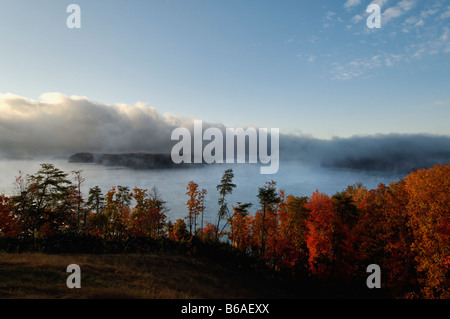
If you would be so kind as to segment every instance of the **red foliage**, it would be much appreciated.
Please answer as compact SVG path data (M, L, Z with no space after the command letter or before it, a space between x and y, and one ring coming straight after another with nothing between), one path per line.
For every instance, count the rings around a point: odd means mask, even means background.
M317 189L312 195L306 206L310 211L310 216L307 222L307 234L306 241L309 252L309 263L312 273L317 275L320 277L326 277L330 276L332 264L334 260L334 253L333 238L335 229L334 228L335 224L334 219L333 207L331 198L327 194L319 193Z
M0 195L0 237L11 237L9 238L17 237L21 233L20 228L19 220L14 216L10 207L10 199L4 195Z

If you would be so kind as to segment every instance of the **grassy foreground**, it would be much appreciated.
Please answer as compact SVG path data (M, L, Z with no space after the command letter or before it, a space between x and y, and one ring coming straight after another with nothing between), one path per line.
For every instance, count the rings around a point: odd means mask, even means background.
M72 299L77 298L149 298L178 299L205 298L287 298L292 296L282 286L260 274L224 265L220 265L207 260L178 255L164 254L107 254L103 255L85 254L46 254L34 253L0 253L0 298L68 298ZM71 274L66 271L68 264L78 264L81 269L81 289L69 289L66 284L67 277Z

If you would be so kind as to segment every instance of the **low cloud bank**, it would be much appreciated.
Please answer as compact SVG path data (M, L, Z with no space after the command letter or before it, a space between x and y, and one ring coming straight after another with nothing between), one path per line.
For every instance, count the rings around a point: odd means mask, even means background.
M60 93L48 93L42 95L37 101L12 94L0 94L0 155L4 158L31 157L37 155L68 156L78 152L113 153L124 153L141 152L170 154L171 149L178 141L171 141L171 132L178 127L185 127L192 131L194 119L170 114L160 114L155 108L143 103L132 105L119 104L109 105L93 101L85 97L67 96ZM284 135L280 134L280 160L295 160L310 164L340 168L351 168L365 170L391 170L402 171L431 166L437 163L450 163L450 137L421 134L397 134L362 136L321 140L306 136ZM216 127L225 132L223 124L203 123L203 128Z
M334 138L330 140L321 140L309 138L301 138L294 136L285 137L281 143L280 155L286 154L285 159L295 159L318 164L325 167L347 168L352 169L388 171L407 172L415 169L431 167L435 164L443 164L450 163L450 137L424 134L382 134L367 136L356 136L348 138Z

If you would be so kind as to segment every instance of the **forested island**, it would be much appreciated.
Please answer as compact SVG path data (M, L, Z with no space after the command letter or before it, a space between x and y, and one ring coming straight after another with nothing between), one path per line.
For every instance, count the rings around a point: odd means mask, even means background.
M174 164L169 154L133 153L117 154L91 153L87 152L72 154L68 159L68 163L93 163L106 166L115 166L136 169L158 169L183 168L192 167L191 165L183 163L178 164Z

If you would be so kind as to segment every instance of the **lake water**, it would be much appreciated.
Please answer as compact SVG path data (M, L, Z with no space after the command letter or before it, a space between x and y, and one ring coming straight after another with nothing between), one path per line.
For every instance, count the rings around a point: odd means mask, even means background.
M185 204L187 200L186 189L188 182L192 180L207 190L205 220L211 222L215 221L218 208L217 202L218 194L216 187L219 183L224 172L227 168L232 168L235 176L233 181L237 186L228 200L230 206L239 202L245 203L250 202L254 204L250 212L256 211L259 207L257 198L258 188L264 186L265 182L272 180L277 181L277 187L285 190L286 195L291 194L298 196L310 196L317 189L321 192L332 195L338 191L344 190L347 186L360 182L370 189L376 188L379 183L388 183L401 179L403 175L388 173L359 171L343 169L331 169L304 165L299 162L281 162L278 173L271 175L260 175L259 165L241 164L217 164L196 168L182 169L136 170L90 164L68 163L64 160L11 160L9 161L0 161L0 192L9 195L15 193L14 182L19 170L26 174L35 174L40 168L40 164L45 162L54 164L58 168L68 173L77 170L83 170L82 176L86 179L82 186L83 193L87 194L91 186L100 186L104 194L113 186L118 185L150 189L155 185L162 197L167 203L169 209L168 218L173 221L186 215L187 211Z

